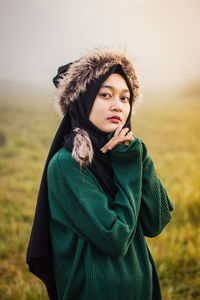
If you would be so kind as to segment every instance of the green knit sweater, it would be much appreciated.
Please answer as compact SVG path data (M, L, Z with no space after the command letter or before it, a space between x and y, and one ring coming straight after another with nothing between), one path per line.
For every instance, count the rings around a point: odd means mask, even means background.
M105 193L95 177L87 167L83 167L80 173L80 167L72 158L71 153L63 147L54 155L49 164L47 175L49 204L50 208L50 232L53 250L55 278L59 300L157 300L161 299L160 286L155 265L146 243L144 236L153 237L160 233L171 219L171 212L174 207L157 175L151 158L148 153L145 144L135 136L135 140L130 142L129 146L117 145L111 152L111 162L114 172L114 183L118 189L114 201Z

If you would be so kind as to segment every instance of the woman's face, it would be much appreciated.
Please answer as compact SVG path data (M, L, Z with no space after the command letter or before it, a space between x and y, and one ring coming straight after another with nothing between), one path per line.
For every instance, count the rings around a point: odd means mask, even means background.
M130 111L130 92L125 80L120 74L113 73L104 81L96 97L89 116L89 120L98 128L102 131L109 133L115 130L120 125L124 126Z

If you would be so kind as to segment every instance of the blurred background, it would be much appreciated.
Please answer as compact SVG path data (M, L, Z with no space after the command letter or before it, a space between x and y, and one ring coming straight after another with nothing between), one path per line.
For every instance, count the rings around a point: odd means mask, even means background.
M158 175L162 180L175 207L173 219L160 236L147 241L157 264L164 300L183 299L200 299L200 147L200 42L199 38L200 20L199 16L200 4L199 0L118 0L102 1L38 0L0 0L0 37L1 41L0 72L0 217L0 299L47 299L45 288L39 280L29 273L25 261L26 251L33 219L38 190L45 161L52 141L60 121L53 108L55 89L51 79L56 75L58 67L79 58L93 48L109 47L126 52L133 61L140 79L142 97L133 120L133 132L145 142L155 163Z

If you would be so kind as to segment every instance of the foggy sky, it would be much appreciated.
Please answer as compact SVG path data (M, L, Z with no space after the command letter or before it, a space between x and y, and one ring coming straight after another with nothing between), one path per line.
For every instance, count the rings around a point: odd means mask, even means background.
M16 0L1 0L0 5L0 32L1 44L0 67L0 80L5 79L20 82L31 82L49 87L52 87L52 78L55 74L59 66L65 64L78 58L92 48L108 46L116 48L122 51L126 50L128 56L133 59L140 77L143 87L155 89L164 87L170 89L200 77L200 43L199 39L200 19L200 0L129 0L103 0L99 1L91 0L57 0Z

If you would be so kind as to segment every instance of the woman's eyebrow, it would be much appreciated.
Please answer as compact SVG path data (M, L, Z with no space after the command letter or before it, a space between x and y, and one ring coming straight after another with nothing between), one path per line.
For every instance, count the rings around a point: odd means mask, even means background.
M116 89L112 86L106 85L102 85L101 88L108 88L112 90ZM122 91L125 92L129 92L129 93L131 92L127 89L123 89Z

